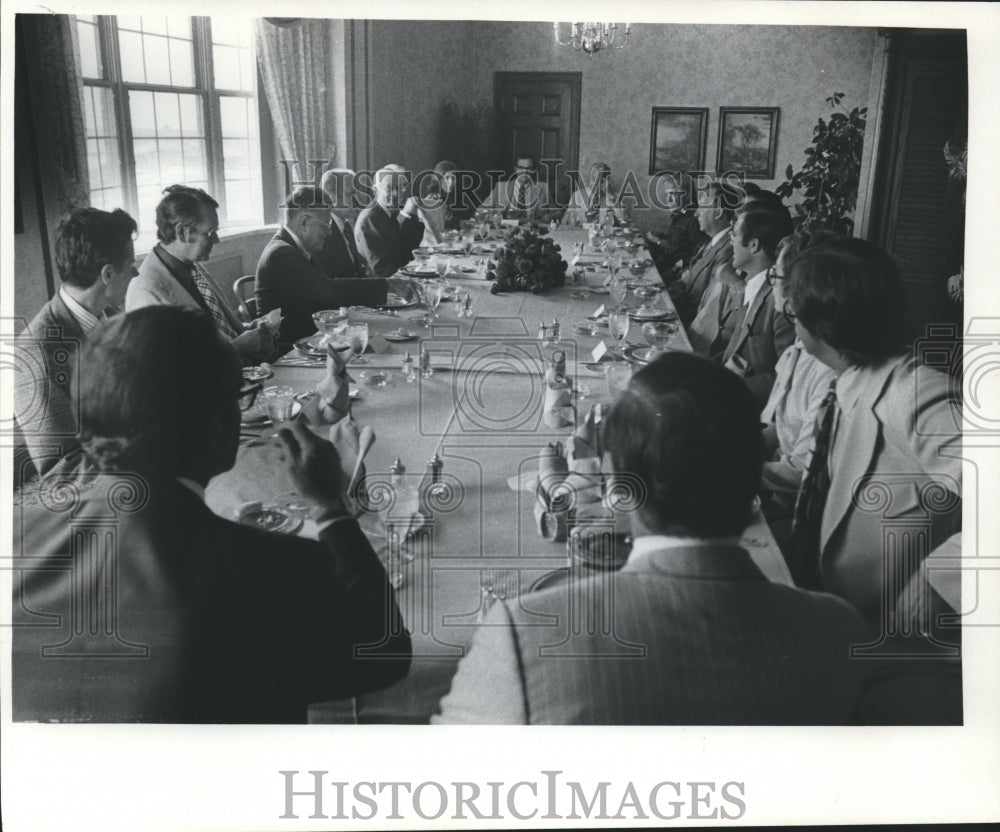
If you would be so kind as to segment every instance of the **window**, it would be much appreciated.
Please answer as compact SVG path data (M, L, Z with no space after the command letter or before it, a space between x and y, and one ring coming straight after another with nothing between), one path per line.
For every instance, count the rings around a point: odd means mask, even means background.
M219 215L222 228L263 222L260 145L252 23L250 18L118 16L77 16L77 21L92 205L108 210L122 206L138 220L141 242L151 244L155 237L155 207L165 186L180 183L206 189L220 204Z

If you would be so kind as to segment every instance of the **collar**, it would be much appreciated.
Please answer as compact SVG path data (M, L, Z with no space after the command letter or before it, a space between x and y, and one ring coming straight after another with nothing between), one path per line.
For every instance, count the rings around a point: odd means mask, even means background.
M195 266L194 262L185 261L180 259L167 250L161 243L157 243L155 249L161 260L171 271L185 276L190 275Z
M89 310L77 301L66 289L65 285L61 285L58 294L70 313L79 325L84 334L88 335L98 326L100 319Z
M715 538L697 538L666 535L646 535L635 538L629 557L630 561L635 558L643 558L653 552L666 549L715 548L723 546L739 546L739 538L735 537Z
M198 483L188 478L179 476L175 478L178 483L188 489L198 497L200 501L204 502L205 498L205 487Z
M769 269L765 269L747 280L744 287L743 304L749 307L753 302L761 289L766 284Z
M713 236L709 244L711 246L715 245L726 236L730 234L730 229L731 228L727 227L722 229Z
M856 366L852 366L843 371L836 381L836 393L838 406L842 413L847 413L853 410L869 383L870 368Z
M291 229L283 225L283 229L287 234L293 243L305 257L308 261L312 261L312 257L299 237Z

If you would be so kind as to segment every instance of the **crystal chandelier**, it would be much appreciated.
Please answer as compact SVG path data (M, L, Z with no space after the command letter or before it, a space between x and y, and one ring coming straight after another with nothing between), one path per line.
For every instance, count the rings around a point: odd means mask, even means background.
M618 23L583 22L579 23L574 22L570 23L570 39L565 41L560 39L560 22L554 22L554 36L557 43L563 46L570 46L576 50L582 50L591 55L606 48L614 47L621 50L627 45L630 32L630 23L625 23L622 36L616 40L618 33Z

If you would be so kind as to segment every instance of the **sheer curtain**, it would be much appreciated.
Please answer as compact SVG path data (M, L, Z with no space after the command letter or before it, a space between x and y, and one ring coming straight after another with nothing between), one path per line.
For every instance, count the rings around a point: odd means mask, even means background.
M264 93L273 119L283 159L299 161L297 179L304 180L310 177L309 160L333 161L336 157L335 126L331 89L331 47L329 29L325 20L309 19L268 18L256 20L256 43Z

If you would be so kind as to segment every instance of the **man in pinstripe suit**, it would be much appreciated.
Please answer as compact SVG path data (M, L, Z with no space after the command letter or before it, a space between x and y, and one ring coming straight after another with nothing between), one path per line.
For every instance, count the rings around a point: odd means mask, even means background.
M646 497L626 519L635 540L628 562L620 571L591 575L533 594L495 603L461 664L435 723L636 724L839 724L851 719L861 682L861 669L849 659L849 646L869 639L864 623L852 607L838 598L769 583L737 542L749 519L761 471L762 450L756 403L741 380L717 364L692 354L670 353L638 372L611 411L604 426L605 461L619 483L629 482ZM554 625L546 625L541 615L553 616Z

